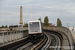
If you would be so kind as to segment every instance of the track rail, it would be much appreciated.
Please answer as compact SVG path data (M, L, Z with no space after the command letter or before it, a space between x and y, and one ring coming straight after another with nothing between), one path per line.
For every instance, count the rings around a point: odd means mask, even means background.
M52 48L48 48L51 47L52 45L56 48L53 48L53 50L55 49L56 50L61 50L62 42L63 39L61 35L55 32L45 31L44 33L45 35L42 41L41 41L30 50L47 50ZM51 41L54 39L56 41ZM56 44L51 44L54 42ZM40 46L40 44L41 44L41 45Z
M47 50L47 47L48 49L50 42L51 44L51 38L47 33L43 33L48 37L48 39L46 43L41 49L42 50Z
M32 45L32 43L28 43L17 49L18 50L23 50L27 47L31 45Z
M44 35L44 37L42 41L41 41L30 50L40 50L43 46L44 45L46 44L47 40L48 39L46 35ZM41 44L41 45L40 46L40 44Z
M15 50L21 46L26 45L24 44L28 43L28 41L24 41L26 42L20 44L8 49L9 50Z
M42 50L48 50L46 49L50 50L51 45L53 47L55 47L53 49L57 50L61 50L63 37L62 36L62 35L57 32L55 32L46 30L44 31L48 34L46 35L49 35L50 39L49 37L49 41L50 41L45 49ZM55 45L52 45L52 43L55 43ZM54 40L55 38L55 42L52 41ZM52 39L53 39L53 40L52 40Z
M33 48L31 50L47 50L50 47L50 44L51 44L52 40L50 36L54 36L57 39L59 40L57 42L59 42L59 44L57 46L61 46L62 45L62 36L54 32L49 31L48 30L46 31L44 30L44 36L43 39L38 43L36 45L32 44L33 45ZM23 42L20 42L20 44L15 45L11 47L10 46L6 49L5 50L16 50L17 49L17 50L24 50L25 49L25 47L28 47L29 45L31 45L31 43L30 44L28 38L24 40ZM56 48L56 50L61 50L61 48L58 48L58 47ZM53 34L55 34L53 35ZM40 44L42 44L40 45ZM56 36L57 36L57 37ZM61 43L60 42L61 42ZM3 49L2 50L3 50Z
M59 37L53 34L50 34L50 36L53 36L56 41L56 43L54 47L56 48L53 49L57 50L61 50L60 46L61 47L60 43L61 44ZM55 46L56 46L57 47L55 47Z
M28 38L26 39L21 43L10 48L7 50L15 50L20 47L28 43L29 42Z
M26 38L22 40L12 44L5 46L1 47L0 50L15 50L19 47L27 43L28 43L28 37L26 37Z

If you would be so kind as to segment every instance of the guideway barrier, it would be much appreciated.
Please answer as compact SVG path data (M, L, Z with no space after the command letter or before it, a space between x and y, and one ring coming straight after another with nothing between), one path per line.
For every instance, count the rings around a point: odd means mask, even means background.
M27 28L22 29L24 28L12 28L12 32L9 28L0 28L0 47L5 44L12 42L16 40L20 40L19 39L23 38L28 35L28 34L24 32L25 30L26 32Z
M61 50L68 50L66 49L74 50L74 45L75 41L74 40L74 36L71 30L65 27L52 26L49 27L45 26L43 28L44 30L48 30L57 32L62 35L63 39L62 46L64 49Z

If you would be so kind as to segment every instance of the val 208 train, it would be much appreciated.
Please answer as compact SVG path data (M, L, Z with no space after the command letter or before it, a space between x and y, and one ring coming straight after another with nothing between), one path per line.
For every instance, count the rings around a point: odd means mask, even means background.
M43 38L43 29L42 22L38 20L34 21L29 21L28 26L29 38L30 41L34 43L38 42L39 41Z

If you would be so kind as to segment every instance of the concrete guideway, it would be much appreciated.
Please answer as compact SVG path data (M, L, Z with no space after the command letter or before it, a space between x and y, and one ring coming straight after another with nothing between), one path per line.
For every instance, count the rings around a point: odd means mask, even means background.
M70 30L72 33L74 40L75 43L75 32Z
M61 43L59 37L57 35L54 34L54 32L47 32L47 31L45 31L46 36L47 34L48 40L47 42L41 50L60 50ZM55 41L53 42L53 40ZM54 44L53 46L52 44ZM55 39L55 40L54 40ZM51 48L50 47L51 47Z
M52 31L57 32L62 35L63 39L63 47L66 47L66 49L62 49L62 50L71 49L69 50L74 50L74 39L72 33L68 28L64 27L58 27L54 26L52 27L43 27L44 30L48 30Z
M43 29L46 30L57 32L62 35L63 39L63 46L69 46L70 48L70 50L73 50L75 41L75 39L74 41L75 37L72 31L69 29L65 27L59 27L55 26L49 27L44 26ZM26 27L22 27L24 28L13 28L12 31L21 31L29 29ZM11 30L8 28L4 28L6 29L0 29L0 32L7 32ZM8 30L6 31L1 31L3 30ZM27 34L27 33L26 32L26 34ZM2 36L2 35L1 34L1 36ZM5 41L6 41L6 40L5 39Z
M56 45L54 46L56 46L55 50L62 50L60 49L61 47L61 42L58 36L51 33L49 33L51 37L52 35L56 40Z
M69 29L65 27L60 27L54 26L50 27L46 26L48 27L44 26L43 28L44 30L48 30L52 31L57 32L62 35L63 39L63 45L64 47L67 46L65 47L69 46L70 48L68 49L73 50L74 48L74 44L75 42L74 38L75 39L72 31ZM23 30L27 29L27 27L25 28L20 28ZM18 28L14 29L12 30L18 30Z

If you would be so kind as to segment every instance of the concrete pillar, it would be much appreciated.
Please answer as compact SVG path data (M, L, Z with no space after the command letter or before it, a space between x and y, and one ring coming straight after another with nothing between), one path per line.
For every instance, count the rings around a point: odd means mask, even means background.
M14 39L14 32L12 32L12 42Z
M17 34L17 40L18 38L18 31L16 32Z
M18 32L18 40L19 38L19 30Z
M22 39L22 30L20 35L21 37Z
M19 39L20 37L20 31L19 33Z
M17 38L17 34L15 30L15 41Z
M7 36L7 32L5 32L4 35L4 43L6 43L8 39Z
M22 37L26 36L25 35L24 33L26 32L23 32Z
M11 32L8 32L8 41L11 41Z
M21 39L23 36L23 32L22 30Z
M13 32L14 37L13 35L15 41L15 32Z
M7 43L9 39L8 36L8 31L7 33Z
M20 39L21 37L21 33L23 32L20 32Z
M16 41L16 32L14 32L15 39Z
M3 39L3 45L4 43L4 32L2 33Z
M23 31L22 33L21 31L21 39L22 37Z
M21 39L21 34L22 32L20 30L20 37Z
M12 32L10 32L11 40L12 42Z
M21 30L19 33L19 39L21 35Z
M0 44L1 44L5 43L2 41L4 40L3 37L3 33L0 33Z
M24 37L24 31L22 34L22 37Z

